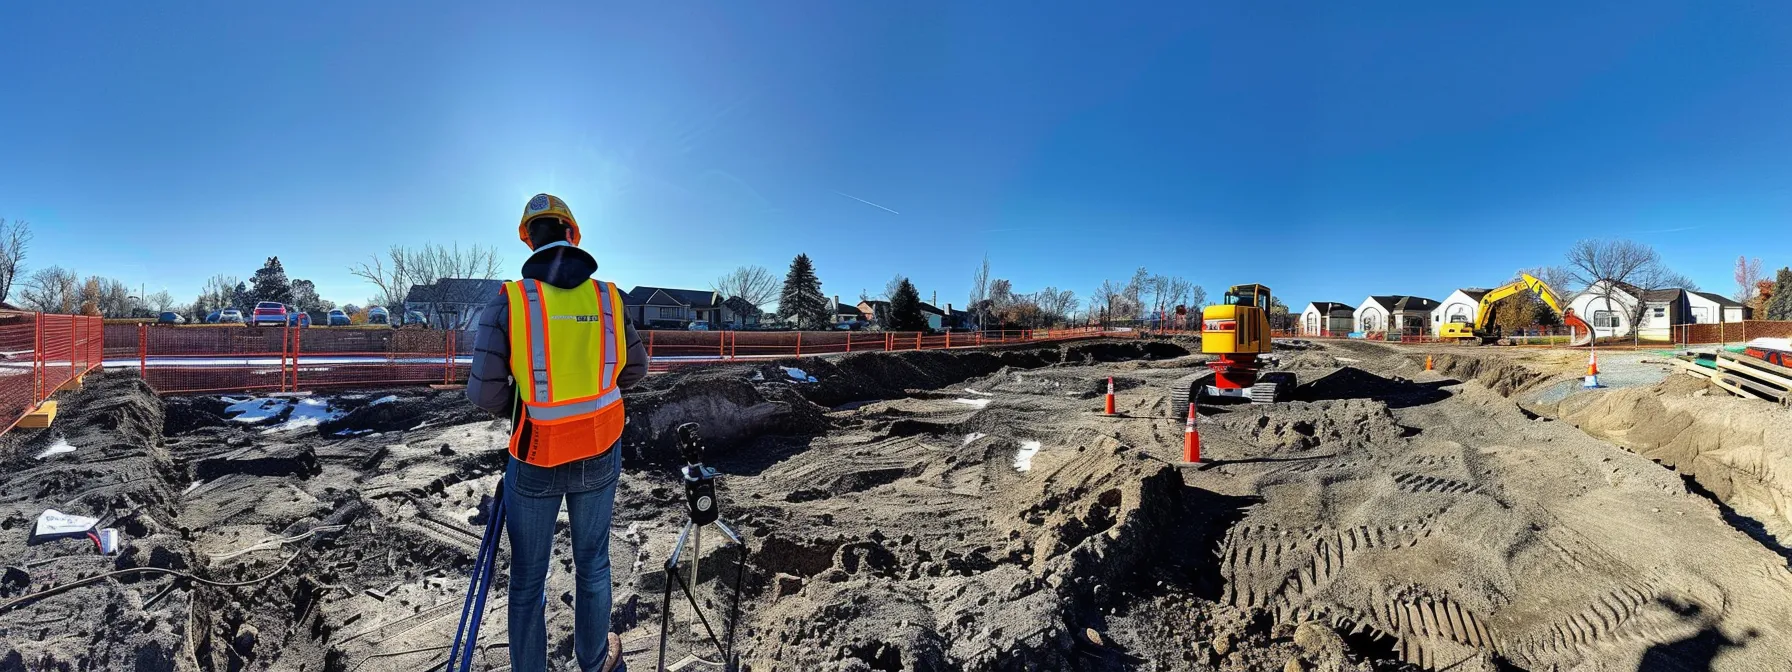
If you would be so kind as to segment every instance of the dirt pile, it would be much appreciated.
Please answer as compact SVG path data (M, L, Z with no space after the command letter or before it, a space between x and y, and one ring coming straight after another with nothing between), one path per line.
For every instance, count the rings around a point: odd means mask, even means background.
M1596 437L1606 439L1687 475L1718 500L1767 523L1783 537L1792 527L1792 415L1776 405L1719 394L1701 394L1707 384L1678 374L1655 386L1586 392L1573 395L1559 403L1559 417Z

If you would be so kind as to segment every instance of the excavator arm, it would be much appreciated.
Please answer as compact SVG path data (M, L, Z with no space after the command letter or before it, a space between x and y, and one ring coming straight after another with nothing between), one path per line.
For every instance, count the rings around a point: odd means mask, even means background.
M1540 279L1528 273L1521 273L1519 279L1489 291L1481 298L1473 328L1474 334L1485 342L1499 339L1498 331L1489 329L1495 303L1521 291L1529 290L1554 311L1571 330L1586 334L1582 336L1576 335L1570 345L1584 345L1592 340L1592 331L1589 325L1575 314L1573 310L1564 306L1564 302L1558 293Z

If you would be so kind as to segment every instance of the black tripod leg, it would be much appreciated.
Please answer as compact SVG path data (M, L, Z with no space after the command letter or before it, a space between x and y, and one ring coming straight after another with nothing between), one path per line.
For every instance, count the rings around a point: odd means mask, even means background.
M742 587L748 559L748 549L744 541L739 543L740 553L740 559L737 568L737 574L735 584L735 590L729 623L727 627L728 648L724 655L724 659L728 664L729 672L733 672L738 669L738 661L735 650L735 641L742 597Z
M728 652L723 649L720 639L716 635L703 613L701 608L698 604L690 587L681 583L682 592L684 593L703 626L711 641L715 646L718 652L726 658Z
M664 589L662 603L661 633L659 640L659 662L654 672L661 672L665 670L665 661L669 629L670 599L672 583L679 580L677 571L674 566L668 570L666 577L667 582Z

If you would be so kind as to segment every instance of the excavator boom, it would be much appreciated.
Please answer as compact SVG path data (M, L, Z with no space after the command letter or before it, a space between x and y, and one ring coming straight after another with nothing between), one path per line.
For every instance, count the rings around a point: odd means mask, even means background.
M1498 340L1501 335L1498 330L1490 328L1495 303L1519 292L1529 290L1561 317L1563 321L1576 335L1570 345L1584 345L1592 340L1592 331L1589 325L1575 314L1573 310L1564 306L1564 302L1558 293L1540 279L1528 273L1521 273L1520 278L1500 287L1488 291L1480 300L1476 317L1471 329L1450 329L1447 324L1443 335L1461 338L1476 337L1487 343Z

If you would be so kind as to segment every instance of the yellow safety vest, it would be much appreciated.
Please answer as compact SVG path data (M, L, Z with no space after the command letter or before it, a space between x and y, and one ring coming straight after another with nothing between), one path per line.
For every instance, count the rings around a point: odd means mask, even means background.
M603 454L620 438L626 418L617 379L626 361L626 325L621 296L613 284L589 280L570 290L533 280L520 280L505 284L509 311L510 367L522 405L510 442L510 452L516 458L533 465L550 467Z

